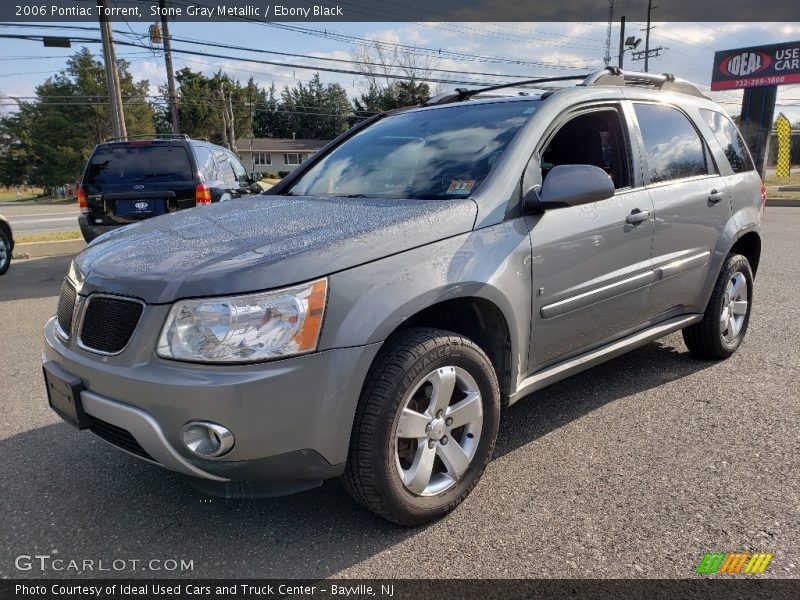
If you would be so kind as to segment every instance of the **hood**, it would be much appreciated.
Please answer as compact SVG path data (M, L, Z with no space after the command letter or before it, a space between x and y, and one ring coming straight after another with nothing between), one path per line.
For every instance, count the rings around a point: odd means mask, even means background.
M151 219L119 229L100 237L75 258L71 272L84 296L96 290L138 297L148 303L168 303L180 298L243 293L278 288L329 274L472 230L477 210L472 200L413 200L265 195L194 208Z

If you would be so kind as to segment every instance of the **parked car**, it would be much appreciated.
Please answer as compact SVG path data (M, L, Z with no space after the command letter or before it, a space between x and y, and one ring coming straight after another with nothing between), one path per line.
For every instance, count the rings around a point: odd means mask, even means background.
M0 215L0 275L4 274L8 271L12 259L12 255L15 243L11 226L7 219Z
M730 118L694 86L670 77L609 70L593 73L579 85L537 95L497 98L464 91L434 100L427 106L380 115L349 130L258 199L165 216L99 240L75 257L63 286L57 315L47 323L44 365L50 404L65 420L136 456L188 476L201 489L226 496L271 495L305 490L339 475L357 502L397 524L418 525L448 514L474 489L493 453L501 411L543 387L680 329L693 355L720 360L736 352L749 326L754 278L759 263L764 189L744 142Z
M80 212L79 223L84 239L89 242L107 231L152 217L260 192L260 189L252 187L257 179L248 174L238 158L229 150L202 140L195 140L183 135L169 135L113 140L95 147L84 171L78 193Z

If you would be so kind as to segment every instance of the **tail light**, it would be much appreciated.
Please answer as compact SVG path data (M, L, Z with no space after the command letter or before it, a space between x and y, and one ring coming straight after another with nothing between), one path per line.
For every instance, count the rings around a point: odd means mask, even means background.
M763 184L760 189L761 195L762 207L764 207L766 203L767 199L767 189Z
M77 195L79 207L79 211L85 214L89 212L89 209L85 191L81 186L78 190Z
M204 184L200 183L196 185L195 196L195 201L196 205L211 204L211 192L208 186Z

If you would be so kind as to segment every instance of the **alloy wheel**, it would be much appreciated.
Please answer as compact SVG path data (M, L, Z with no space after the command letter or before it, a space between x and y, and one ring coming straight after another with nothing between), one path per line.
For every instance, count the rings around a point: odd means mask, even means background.
M401 404L402 409L395 426L395 460L398 473L406 489L418 496L435 496L455 485L468 469L477 450L483 425L483 410L481 394L475 379L462 367L446 366L433 371L408 393Z
M748 309L748 286L747 281L743 273L737 271L731 275L726 287L722 303L722 308L720 316L720 330L724 342L730 344L734 342L741 332L746 320Z

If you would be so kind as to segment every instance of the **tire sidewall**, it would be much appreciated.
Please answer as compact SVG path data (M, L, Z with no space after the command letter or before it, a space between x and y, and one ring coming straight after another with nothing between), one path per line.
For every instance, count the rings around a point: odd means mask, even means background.
M712 308L714 319L714 331L716 338L715 342L724 354L732 355L742 343L748 328L752 309L753 285L753 277L749 263L743 255L734 255L729 257L724 266L717 283L719 290ZM735 339L731 343L726 342L722 336L722 328L719 319L724 299L725 290L734 272L740 272L744 275L747 286L747 310L741 330Z
M491 458L499 424L499 389L493 368L483 354L468 346L447 344L438 346L420 357L405 374L394 388L382 419L378 436L382 441L375 455L375 472L379 474L379 485L389 497L392 504L398 503L406 512L429 517L438 513L445 514L473 488ZM468 469L457 483L442 493L429 497L417 496L405 488L397 471L395 453L395 433L406 394L415 387L434 370L446 366L452 366L464 368L475 379L481 394L484 418L478 447Z
M11 252L10 242L4 230L0 229L0 244L4 245L6 256L4 263L0 263L0 275L4 274L9 268L12 259Z

